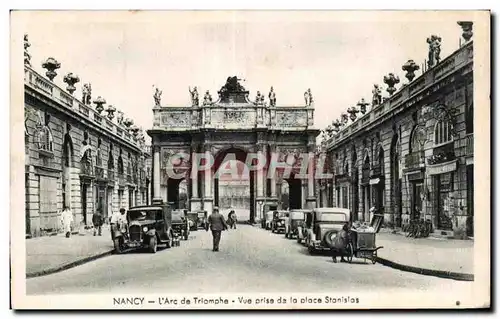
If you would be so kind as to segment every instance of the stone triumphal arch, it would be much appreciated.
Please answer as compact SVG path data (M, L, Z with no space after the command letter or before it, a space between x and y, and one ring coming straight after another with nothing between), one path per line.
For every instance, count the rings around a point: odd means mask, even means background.
M192 98L191 106L161 106L161 92L156 88L153 127L148 132L152 139L153 165L153 184L152 195L153 201L165 201L178 203L179 185L184 179L187 183L188 205L191 210L203 209L211 212L213 207L218 205L218 177L216 172L227 159L234 159L257 167L261 155L265 160L261 169L250 171L250 218L253 222L256 217L261 217L263 207L270 205L279 208L280 204L277 195L277 188L286 179L289 185L290 208L313 207L316 202L314 190L314 176L310 174L297 179L300 162L298 158L301 154L314 154L319 131L313 127L314 104L310 89L304 93L304 104L293 106L278 106L272 87L267 102L261 93L257 92L254 102L249 99L249 92L241 85L236 77L229 77L218 93L218 99L214 101L208 91L204 93L204 97L200 100L196 88L190 90ZM291 164L292 170L288 176L282 170L276 169L277 174L269 174L272 155L277 161ZM197 169L210 162L209 169L202 170ZM179 158L173 159L177 154L185 154ZM253 154L254 158L249 158L249 154Z

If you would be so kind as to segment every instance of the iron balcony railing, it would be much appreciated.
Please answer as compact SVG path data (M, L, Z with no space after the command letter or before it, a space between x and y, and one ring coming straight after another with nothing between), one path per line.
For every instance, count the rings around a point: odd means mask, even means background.
M405 158L405 168L408 169L413 169L423 167L425 164L425 159L424 152L422 151L416 151L418 152L413 152L406 155Z

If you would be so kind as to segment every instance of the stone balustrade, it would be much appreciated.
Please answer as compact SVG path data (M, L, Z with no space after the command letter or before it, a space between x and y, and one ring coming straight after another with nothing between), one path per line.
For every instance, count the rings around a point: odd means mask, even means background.
M429 69L423 74L410 83L401 87L393 96L385 100L382 104L375 107L357 120L357 121L345 127L338 133L328 140L327 144L327 148L331 148L335 145L344 141L349 137L360 131L363 131L374 125L386 116L412 105L417 102L419 96L422 92L434 89L437 90L447 79L450 75L462 69L462 73L472 71L473 53L473 42L471 41L453 53L434 67Z

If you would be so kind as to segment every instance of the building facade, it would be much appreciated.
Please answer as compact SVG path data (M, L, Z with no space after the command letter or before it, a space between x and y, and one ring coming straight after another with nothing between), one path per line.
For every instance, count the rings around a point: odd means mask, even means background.
M60 63L49 57L42 66L47 70L44 76L35 70L30 61L30 54L26 51L30 45L25 35L24 91L25 101L24 107L25 157L25 171L26 235L37 236L60 229L59 216L62 209L66 206L72 210L76 227L92 226L92 215L99 210L106 218L119 209L149 202L150 152L151 148L145 145L144 133L129 119L124 119L123 114L111 105L104 107L106 102L101 96L92 100L90 83L83 85L82 98L77 98L75 84L79 83L79 77L69 72L61 82L67 83L66 91L55 83Z
M384 77L389 95L382 98L381 87L374 85L372 105L362 100L355 108L351 108L325 130L324 146L334 174L334 180L323 182L321 204L350 208L353 213L352 220L369 221L371 206L384 213L384 223L390 227L399 227L413 220L431 220L435 231L443 235L473 236L474 197L473 124L474 111L473 100L473 59L472 22L459 22L463 29L463 41L460 48L444 59L439 58L441 37L429 36L429 60L424 64L421 76L415 76L415 71L422 69L410 59L403 67L408 81L399 88L394 87L401 81L392 73Z

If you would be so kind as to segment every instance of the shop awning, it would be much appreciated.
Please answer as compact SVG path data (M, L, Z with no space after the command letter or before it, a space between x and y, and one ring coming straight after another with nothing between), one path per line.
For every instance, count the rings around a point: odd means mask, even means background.
M374 179L370 179L369 184L371 185L375 185L379 183L380 182L380 178L376 178Z

